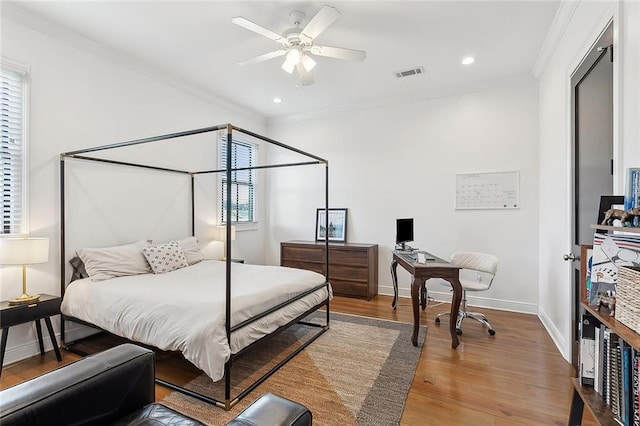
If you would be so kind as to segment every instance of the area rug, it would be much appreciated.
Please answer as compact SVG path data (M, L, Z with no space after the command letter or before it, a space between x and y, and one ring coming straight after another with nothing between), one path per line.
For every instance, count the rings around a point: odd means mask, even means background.
M331 314L330 329L237 404L228 412L177 392L173 392L163 399L162 403L210 425L224 425L257 398L268 391L304 404L312 411L314 425L396 425L400 422L406 398L414 376L426 332L423 326L420 331L418 348L411 344L412 325L403 323L342 314ZM238 389L254 376L266 362L277 359L308 334L308 330L293 327L271 340L269 344L254 350L234 363L234 370L241 370L237 375L232 375L232 381ZM223 385L219 382L214 384L206 375L202 374L187 384L186 388L221 399Z

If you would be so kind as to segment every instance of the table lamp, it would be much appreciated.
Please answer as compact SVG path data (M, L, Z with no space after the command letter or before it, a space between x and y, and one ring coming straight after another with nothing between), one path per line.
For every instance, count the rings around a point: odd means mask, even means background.
M8 301L10 305L31 303L39 300L40 295L28 295L26 288L26 265L31 264L44 263L48 261L49 247L49 238L33 238L25 237L23 238L0 238L0 265L22 265L22 295Z
M221 260L226 260L226 241L227 243L226 234L226 225L218 225L217 227L218 235L217 239L224 242L225 246L223 248L223 256ZM236 227L232 225L231 228L231 241L235 240L236 231Z

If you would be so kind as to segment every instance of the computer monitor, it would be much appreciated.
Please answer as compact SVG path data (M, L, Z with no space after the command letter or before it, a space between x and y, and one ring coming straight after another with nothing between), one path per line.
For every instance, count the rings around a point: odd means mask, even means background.
M404 218L396 220L396 244L400 244L403 251L405 248L405 243L409 242L414 241L413 224L413 218Z

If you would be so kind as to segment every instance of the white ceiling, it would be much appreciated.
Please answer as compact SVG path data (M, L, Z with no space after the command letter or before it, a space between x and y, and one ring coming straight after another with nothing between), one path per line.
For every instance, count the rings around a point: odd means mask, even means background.
M269 118L312 113L346 106L391 103L455 93L462 87L480 86L488 82L531 73L560 1L328 1L324 2L288 1L19 1L18 6L40 15L117 52L120 57L135 61L137 65L209 95L215 95ZM336 7L343 16L316 39L316 44L343 47L368 51L365 62L350 62L316 56L315 85L296 89L296 76L285 73L280 67L283 57L245 67L238 67L237 62L280 48L277 43L231 23L231 17L242 16L278 33L290 28L289 13L298 9L307 15L304 25L325 3ZM424 67L425 75L396 79L394 72L420 66ZM469 54L477 59L473 65L463 66L459 61ZM272 99L277 96L283 99L282 104L273 104Z

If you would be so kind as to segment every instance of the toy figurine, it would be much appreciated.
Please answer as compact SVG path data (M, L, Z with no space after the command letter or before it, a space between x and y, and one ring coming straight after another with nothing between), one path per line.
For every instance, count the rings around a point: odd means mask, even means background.
M608 308L610 312L609 316L612 317L615 315L615 307L616 301L615 294L614 296L610 290L605 293L601 293L598 295L597 306L597 311L599 311L603 305Z
M636 223L636 218L640 218L640 208L633 208L628 210L614 209L610 209L606 211L605 216L600 225L613 225L614 220L618 219L621 223L621 226L626 226L627 221L631 227L640 225Z
M633 208L629 210L627 210L628 218L629 221L631 226L640 226L640 223L635 223L637 218L639 222L640 220L640 208Z

